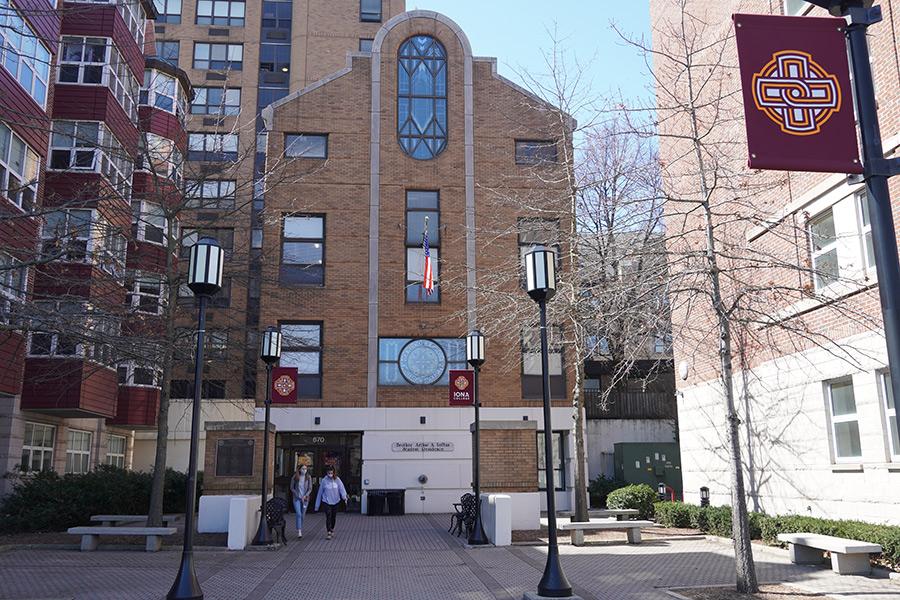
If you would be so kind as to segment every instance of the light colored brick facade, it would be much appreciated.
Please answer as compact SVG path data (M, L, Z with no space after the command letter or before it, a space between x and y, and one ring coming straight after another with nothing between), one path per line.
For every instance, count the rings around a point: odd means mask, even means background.
M744 186L732 190L724 186L713 196L720 247L738 259L724 260L726 295L758 286L780 291L756 295L751 310L759 322L745 329L743 339L734 339L737 397L750 507L768 512L898 522L895 514L900 485L898 456L891 450L890 421L880 375L887 365L874 267L866 264L864 229L857 195L865 189L841 174L748 172L734 38L725 40L721 65L705 89L726 99L714 104L721 109L706 141L724 169L733 169ZM730 490L724 403L718 382L719 364L717 331L707 300L688 305L676 295L673 299L674 362L687 376L678 380L680 438L686 500L698 503L700 486L709 486L714 504L727 504ZM900 73L892 25L898 2L882 1L886 20L868 29L885 152L890 157L900 144ZM690 142L667 136L689 130L686 119L671 114L661 120L661 153L668 189L697 197L696 162L683 156ZM732 12L782 14L782 2L701 3L687 2L688 11L706 24L690 33L707 43L729 35ZM809 222L832 210L840 281L820 291L813 280ZM679 2L651 1L652 44L658 50L676 42L681 16ZM680 253L689 244L702 249L702 216L698 210L685 219L682 208L669 208L670 252ZM670 104L670 89L684 96L685 79L676 82L665 58L653 64L661 83L657 93L660 105ZM835 420L829 398L830 383L851 382L855 408ZM766 256L766 265L741 272L733 268L751 257ZM900 182L891 183L895 223L900 222ZM832 304L804 297L801 289L833 298ZM858 452L850 440L853 427L858 428ZM822 10L803 11L810 16L827 16ZM708 69L694 74L706 78Z

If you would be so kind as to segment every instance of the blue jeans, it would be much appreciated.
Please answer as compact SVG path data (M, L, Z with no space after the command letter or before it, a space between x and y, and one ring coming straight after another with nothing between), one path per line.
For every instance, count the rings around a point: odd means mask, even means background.
M293 500L293 504L295 511L296 526L299 532L302 530L302 526L304 515L307 509L308 503L304 503L299 499L295 497Z

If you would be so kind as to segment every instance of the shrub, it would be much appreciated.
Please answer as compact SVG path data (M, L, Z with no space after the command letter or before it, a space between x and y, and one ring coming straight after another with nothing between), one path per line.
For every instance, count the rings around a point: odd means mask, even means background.
M610 492L607 498L607 506L612 509L639 509L639 518L643 519L647 519L653 516L654 512L654 503L658 500L658 495L648 484L640 484L636 485L628 485Z
M72 526L88 524L90 516L97 514L147 514L152 476L148 473L130 471L108 466L102 466L90 473L60 475L52 471L7 476L17 479L12 492L0 501L0 532L7 533L35 531L60 531ZM164 512L184 512L186 475L167 468L164 492ZM198 473L198 488L202 489L202 479Z
M607 498L610 492L628 485L627 482L616 479L610 479L601 474L590 482L588 490L589 492L591 506L597 508L603 508L607 506Z
M654 508L657 522L668 527L675 527L694 528L710 534L730 538L732 534L732 515L730 507L725 506L715 507L704 507L678 502L656 502ZM760 513L750 513L749 514L751 539L761 539L763 524L768 517Z

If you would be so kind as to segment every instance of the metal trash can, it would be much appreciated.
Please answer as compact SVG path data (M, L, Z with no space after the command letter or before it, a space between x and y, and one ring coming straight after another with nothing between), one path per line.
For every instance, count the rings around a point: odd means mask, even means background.
M386 499L384 490L373 490L371 489L367 491L367 516L379 516L385 514L385 505Z
M405 490L385 490L385 493L387 501L388 515L401 515L405 514Z

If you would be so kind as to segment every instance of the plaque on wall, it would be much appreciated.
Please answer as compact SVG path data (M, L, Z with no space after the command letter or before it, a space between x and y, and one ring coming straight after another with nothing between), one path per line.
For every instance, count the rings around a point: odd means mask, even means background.
M217 442L216 453L216 476L226 476L237 477L252 476L253 470L254 440L250 439L224 439Z

